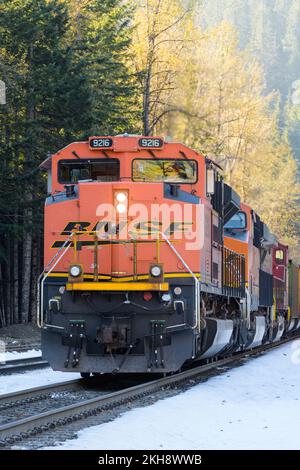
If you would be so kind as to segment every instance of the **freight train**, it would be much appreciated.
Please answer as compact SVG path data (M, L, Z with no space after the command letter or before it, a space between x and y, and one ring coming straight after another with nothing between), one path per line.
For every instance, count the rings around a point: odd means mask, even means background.
M253 209L241 201L239 195L224 181L222 168L212 160L180 143L170 142L158 137L146 137L126 134L112 137L93 136L86 141L72 143L45 160L41 167L48 172L48 193L45 204L44 250L44 270L38 281L38 323L42 331L42 353L54 370L80 372L83 377L101 373L173 373L192 361L207 361L257 347L296 333L300 326L300 267L289 260L288 247L279 242Z

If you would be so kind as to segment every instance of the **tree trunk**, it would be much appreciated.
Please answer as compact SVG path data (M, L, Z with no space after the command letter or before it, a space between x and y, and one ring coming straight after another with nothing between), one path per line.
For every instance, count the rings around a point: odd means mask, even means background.
M14 281L13 296L13 300L14 310L13 314L14 318L14 322L15 324L19 323L20 319L19 318L19 244L17 239L15 236L14 240L13 249L13 277Z
M30 308L30 304L31 274L32 250L32 229L31 225L32 219L32 210L28 208L25 212L25 224L26 224L24 236L23 247L23 254L22 277L22 287L21 285L22 296L21 319L22 323L28 323L29 319ZM27 193L25 200L30 203L32 199L32 194L28 192Z
M32 237L30 233L26 233L25 236L23 246L23 266L22 285L21 290L22 288L22 304L21 317L22 323L28 323L29 319L30 299L31 277L31 268L32 246Z
M149 114L150 102L150 97L151 77L151 71L147 69L147 75L145 85L144 95L143 106L143 119L144 135L146 136L150 135L150 118Z
M13 323L12 316L13 316L12 303L12 299L11 295L12 291L12 275L11 271L12 267L11 262L11 241L10 236L7 240L7 253L6 274L6 288L7 310L7 324L10 325Z
M2 273L3 267L1 263L0 264L0 318L1 326L4 327L6 326L6 324L5 307L4 302L4 294L3 281L3 277Z
M37 299L37 290L38 268L38 237L36 236L33 241L32 263L32 281L31 286L32 284L31 295L31 316L30 318L31 322L36 323L36 319Z
M22 276L22 300L21 315L22 323L28 323L30 318L31 286L32 250L32 208L31 204L33 199L33 191L30 187L30 181L27 181L27 188L24 195L25 206L26 208L24 212L24 230L23 253ZM28 99L26 113L27 119L31 126L33 125L35 112L35 93L33 81L30 81L30 90L28 94ZM30 147L25 150L25 170L31 167L26 165L31 161L33 153L35 149L34 142L34 138L32 138ZM34 49L31 43L28 51L29 73L33 62L33 53Z
M150 125L150 100L151 94L152 74L154 50L154 43L152 38L149 38L148 42L149 52L148 51L147 65L145 83L144 89L143 106L143 119L144 135L146 136L150 135L151 130Z

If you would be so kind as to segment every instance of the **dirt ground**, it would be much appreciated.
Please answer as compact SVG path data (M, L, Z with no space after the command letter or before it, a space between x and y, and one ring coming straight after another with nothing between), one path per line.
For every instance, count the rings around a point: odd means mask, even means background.
M0 329L0 341L3 341L8 349L12 350L15 349L25 348L28 346L30 350L32 346L38 347L40 344L40 330L35 325L29 324L21 324L17 325L13 325L6 327Z

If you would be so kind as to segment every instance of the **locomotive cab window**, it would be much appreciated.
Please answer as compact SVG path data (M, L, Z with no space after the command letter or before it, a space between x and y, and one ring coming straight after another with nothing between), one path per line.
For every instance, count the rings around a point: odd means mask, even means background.
M247 220L246 213L241 211L239 211L225 224L224 229L227 230L241 229L246 229L247 225Z
M193 184L197 182L197 162L193 160L165 159L157 159L153 160L145 159L134 159L132 165L132 180L138 182L162 182L186 184Z
M84 159L80 160L76 159L77 160L61 160L58 165L58 179L60 183L76 183L83 180L102 181L100 182L118 181L120 174L119 165L119 160L115 159L98 159L92 160Z

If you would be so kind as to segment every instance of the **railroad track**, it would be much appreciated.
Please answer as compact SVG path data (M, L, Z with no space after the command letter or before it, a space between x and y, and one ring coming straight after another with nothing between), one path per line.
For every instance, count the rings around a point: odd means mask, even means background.
M23 344L16 345L10 344L6 345L6 351L9 352L24 352L30 350L40 350L41 348L41 343L39 342L40 343Z
M76 422L81 422L81 428L86 427L89 418L105 413L129 403L137 402L143 398L165 390L175 388L200 377L204 380L213 375L221 374L231 366L240 366L246 358L253 356L258 356L271 349L276 348L299 337L299 336L283 340L275 345L265 345L256 349L241 353L202 365L194 367L173 375L133 385L128 387L125 383L118 383L119 389L112 391L112 379L107 380L106 376L102 377L99 391L99 383L96 378L86 380L82 379L40 387L0 396L0 446L8 448L13 445L26 439L41 435L56 429L60 429ZM24 409L26 403L27 416L23 417ZM49 410L49 396L52 401L52 405ZM39 406L30 409L31 404L36 404ZM113 380L118 380L119 374ZM21 416L17 413L21 409Z
M36 356L38 357L24 358L10 360L4 363L0 364L0 375L5 374L10 374L18 372L31 370L44 368L49 367L49 363L41 358L43 356Z

